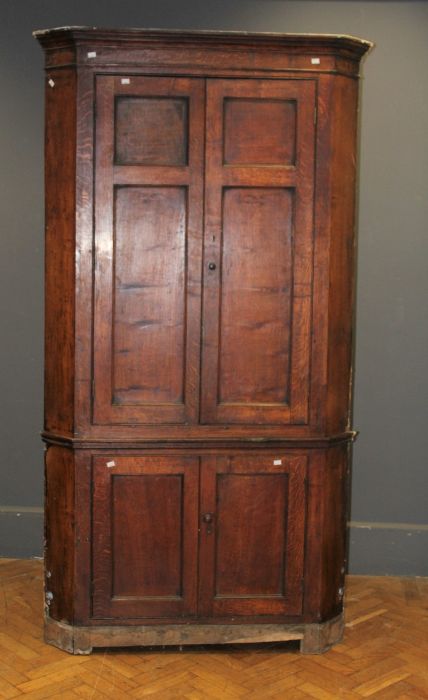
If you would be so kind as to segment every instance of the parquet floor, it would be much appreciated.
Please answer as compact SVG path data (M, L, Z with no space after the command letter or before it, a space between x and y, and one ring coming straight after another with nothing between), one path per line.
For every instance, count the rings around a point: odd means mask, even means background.
M369 698L398 700L428 698L428 579L414 578L349 577L347 584L347 624L344 642L322 656L300 656L296 644L192 648L183 650L99 650L88 656L75 657L42 643L42 565L39 561L0 559L0 698L24 697L33 700L48 698L101 700L105 699L196 700L271 700L352 699Z

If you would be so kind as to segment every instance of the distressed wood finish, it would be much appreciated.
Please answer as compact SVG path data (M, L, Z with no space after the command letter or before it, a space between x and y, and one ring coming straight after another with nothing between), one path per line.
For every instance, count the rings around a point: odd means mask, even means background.
M359 61L370 44L351 37L67 28L36 33L46 53L46 397L44 438L48 445L46 461L46 641L76 654L97 646L271 641L299 638L304 653L322 653L341 637L350 441L355 437L349 418L352 335L357 83Z
M195 624L159 626L139 626L132 629L117 626L83 627L75 627L47 618L45 625L45 640L54 646L77 655L90 654L94 647L119 646L123 647L136 646L150 647L155 646L205 645L218 644L251 644L300 640L303 654L320 654L342 640L344 625L343 614L324 623L316 624L279 624L215 625Z

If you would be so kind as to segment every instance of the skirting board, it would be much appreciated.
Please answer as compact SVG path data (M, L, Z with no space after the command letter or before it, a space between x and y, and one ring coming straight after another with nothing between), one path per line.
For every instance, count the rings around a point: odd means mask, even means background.
M349 540L349 573L357 575L424 576L428 576L428 524L420 525L405 523L390 523L352 522L350 527Z
M43 555L43 508L38 507L0 506L0 557L15 558L26 558L39 557Z

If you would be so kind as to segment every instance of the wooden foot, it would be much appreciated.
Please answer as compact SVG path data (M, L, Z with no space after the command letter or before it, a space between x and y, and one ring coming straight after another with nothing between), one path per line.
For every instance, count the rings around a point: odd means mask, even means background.
M325 652L335 644L341 641L343 636L344 622L343 613L335 618L326 622L318 624L312 624L306 625L303 637L300 646L301 653L306 654L321 654Z
M53 620L48 617L45 620L44 639L47 643L75 655L83 655L90 654L93 648L90 639L89 628L85 627L74 627L70 625Z

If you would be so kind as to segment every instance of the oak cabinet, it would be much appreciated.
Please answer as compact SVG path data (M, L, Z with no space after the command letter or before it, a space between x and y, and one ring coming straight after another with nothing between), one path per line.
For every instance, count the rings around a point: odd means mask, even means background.
M99 646L300 639L303 652L322 651L341 638L349 450L354 435L349 420L352 323L356 128L359 61L370 43L350 37L68 28L36 32L46 56L46 354L44 439L46 443L46 641L78 654Z

